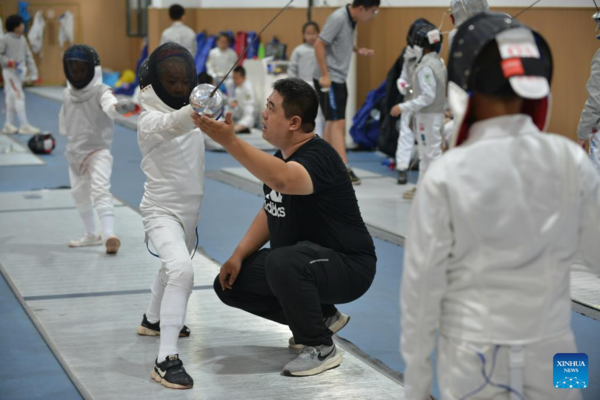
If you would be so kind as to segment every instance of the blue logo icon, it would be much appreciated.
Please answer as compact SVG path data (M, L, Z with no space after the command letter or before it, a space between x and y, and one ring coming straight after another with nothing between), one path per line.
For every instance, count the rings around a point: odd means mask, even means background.
M584 353L559 353L554 356L553 363L554 363L553 370L554 387L561 389L583 389L587 387L589 383L588 378L588 356Z

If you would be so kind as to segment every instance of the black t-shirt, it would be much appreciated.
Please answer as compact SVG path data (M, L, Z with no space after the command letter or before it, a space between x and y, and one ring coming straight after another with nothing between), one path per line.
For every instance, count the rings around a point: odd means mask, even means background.
M274 250L279 247L294 245L302 241L309 241L347 255L360 254L375 255L374 244L361 216L356 196L345 165L334 148L320 137L316 136L297 150L286 162L294 161L302 165L308 172L312 180L314 193L310 195L283 195L264 185L265 202L264 207L267 214L271 246ZM283 159L279 150L274 156Z

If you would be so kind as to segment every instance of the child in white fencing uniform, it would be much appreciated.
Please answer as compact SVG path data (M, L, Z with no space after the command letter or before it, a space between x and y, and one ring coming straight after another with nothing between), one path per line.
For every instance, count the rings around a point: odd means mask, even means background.
M418 140L420 161L419 174L421 180L430 164L441 156L442 132L444 121L444 111L446 100L446 73L444 65L439 55L442 42L442 38L439 31L433 25L424 24L417 28L413 36L414 49L418 63L414 73L413 82L413 98L392 108L391 115L398 116L407 112L412 112L415 116L416 135ZM403 198L408 199L413 199L416 188L404 193Z
M6 21L6 26L7 32L0 40L0 63L2 67L2 73L5 85L4 86L7 112L6 121L1 133L10 134L37 134L41 132L39 129L30 125L27 119L25 108L25 94L22 87L23 81L34 81L38 79L38 71L30 49L23 34L25 27L22 17L18 15L10 15ZM14 125L15 117L19 120L20 125L19 129Z
M193 285L194 273L191 259L197 245L197 226L200 216L200 208L203 197L204 169L204 142L202 133L195 126L191 116L193 111L189 104L189 97L197 81L194 59L185 48L173 42L159 46L142 65L139 72L143 112L138 121L138 142L143 158L141 166L146 176L145 190L140 207L147 239L157 253L162 265L151 288L150 304L137 331L141 335L160 336L160 347L151 378L166 387L176 389L188 389L193 387L193 379L186 372L178 353L177 342L179 336L189 336L190 332L184 325L188 301Z
M400 127L396 155L396 163L398 172L397 183L403 185L407 183L407 172L409 168L415 140L415 135L412 129L411 124L413 114L410 112L406 112L401 115ZM397 82L398 90L404 97L404 101L409 101L413 99L413 82L414 74L418 61L414 48L413 36L417 28L424 24L432 24L428 21L422 18L415 21L409 29L407 36L407 46L404 55L404 60L401 75Z
M75 45L68 48L63 57L64 70L67 80L67 87L63 94L63 104L59 117L60 133L66 135L69 141L65 154L69 164L69 173L72 190L72 194L86 230L85 234L80 238L69 242L70 247L94 246L103 244L102 238L97 232L94 208L99 216L106 239L106 251L110 254L116 254L120 246L120 240L114 233L114 215L113 200L110 191L110 181L113 159L110 152L114 130L114 118L131 111L136 108L130 100L118 101L109 86L102 84L102 73L99 56L92 47L85 45Z
M233 72L233 85L229 86L228 93L230 96L230 104L233 114L233 119L235 126L236 133L250 133L252 128L255 126L257 117L257 106L253 88L251 84L247 79L245 69L241 66L236 66Z
M434 163L422 179L410 213L401 290L401 351L406 364L405 376L406 399L425 399L430 397L433 374L431 353L437 345L437 376L441 399L577 400L590 382L578 380L572 374L569 386L552 370L558 365L555 355L578 353L571 326L572 304L569 276L573 262L578 258L595 273L600 273L600 180L586 154L567 138L542 132L550 117L550 84L553 69L551 52L543 37L504 13L483 12L469 19L458 29L450 55L448 95L455 122L452 138L453 147Z
M218 36L217 43L217 47L210 50L206 65L207 71L214 78L217 83L223 79L231 67L237 60L238 56L234 50L230 46L230 38L226 33L222 33ZM230 81L225 83L229 85Z

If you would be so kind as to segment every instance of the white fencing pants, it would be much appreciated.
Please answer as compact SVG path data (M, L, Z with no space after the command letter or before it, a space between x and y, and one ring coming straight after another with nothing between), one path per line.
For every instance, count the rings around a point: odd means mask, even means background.
M416 114L416 132L419 148L420 163L419 166L419 179L422 179L431 163L442 156L442 133L444 122L444 114Z
M581 392L577 389L556 389L553 384L553 356L558 353L577 353L573 335L571 331L558 336L521 347L521 360L518 379L515 379L513 358L514 350L509 346L501 346L497 351L493 372L492 367L494 359L495 345L471 342L450 338L443 335L439 337L437 361L437 373L441 400L508 400L519 397L498 385L508 387L518 392L525 400L581 400ZM485 359L485 370L489 380L497 386L486 384L486 380L482 373L483 363Z
M146 316L151 323L160 320L161 334L158 361L163 361L169 355L178 354L177 347L177 341L180 331L184 325L187 308L188 300L193 288L194 276L191 257L186 242L185 232L181 224L177 220L167 217L154 219L146 226L146 233L149 240L156 251L162 264L160 269L151 288L151 301Z
M400 130L398 140L396 155L396 169L403 172L409 168L413 151L415 139L415 135L409 123L412 121L413 113L408 112L401 114L400 125Z
M110 192L110 181L112 170L113 158L109 150L103 149L90 154L79 166L69 163L69 173L71 185L71 192L75 202L76 207L83 218L91 213L94 208L104 225L106 219L114 216L113 198ZM112 233L112 226L107 231L105 226L105 233Z
M2 70L2 74L4 82L6 109L7 116L6 117L6 124L10 124L14 125L15 115L19 120L20 126L26 126L29 124L26 116L25 107L25 94L22 87L22 77L15 71L17 70L7 68Z

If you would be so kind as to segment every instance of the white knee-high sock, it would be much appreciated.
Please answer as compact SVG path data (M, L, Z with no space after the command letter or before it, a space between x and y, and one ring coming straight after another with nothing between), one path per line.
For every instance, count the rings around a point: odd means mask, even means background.
M21 99L15 101L15 108L18 119L21 127L29 125L26 114L25 107L25 101Z
M83 223L86 230L86 233L91 233L95 234L97 233L95 217L94 212L92 208L91 208L87 211L80 212L80 215Z
M168 279L165 270L161 269L156 276L151 288L151 300L148 308L146 313L146 317L150 323L157 323L160 319L161 302L162 303L164 294Z
M114 214L107 214L100 216L101 223L105 237L106 237L110 236L114 234L114 224L115 218Z
M14 125L14 122L16 114L14 108L10 106L7 106L6 115L6 124Z
M161 328L160 345L158 357L159 363L170 355L178 354L177 347L177 342L180 331L183 327L187 310L187 305L191 290L186 287L171 283L172 279L170 279L165 290L161 306L160 314Z

